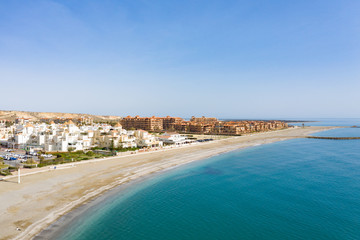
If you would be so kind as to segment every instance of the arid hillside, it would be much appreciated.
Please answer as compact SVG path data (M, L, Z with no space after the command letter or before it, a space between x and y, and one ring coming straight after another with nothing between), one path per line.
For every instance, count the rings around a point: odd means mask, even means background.
M117 121L121 119L121 117L117 116L109 116L93 115L89 114L71 113L66 113L44 112L37 112L15 111L8 111L0 110L0 119L3 119L11 121L15 120L17 118L28 118L32 120L33 121L38 121L43 118L49 118L53 119L58 118L75 118L88 117L93 118L94 121Z

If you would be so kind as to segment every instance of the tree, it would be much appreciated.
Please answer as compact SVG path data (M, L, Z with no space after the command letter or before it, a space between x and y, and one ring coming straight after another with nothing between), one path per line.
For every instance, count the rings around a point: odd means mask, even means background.
M69 147L68 150L70 152L72 152L76 149L73 147Z

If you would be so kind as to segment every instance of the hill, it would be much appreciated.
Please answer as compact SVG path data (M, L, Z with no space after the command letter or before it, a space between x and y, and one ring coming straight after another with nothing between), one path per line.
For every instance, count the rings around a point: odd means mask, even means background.
M92 115L91 114L71 113L67 113L45 112L38 112L18 111L14 111L0 110L0 120L4 119L9 121L13 121L17 118L28 118L32 120L33 121L38 121L43 118L48 118L52 119L59 118L76 118L87 117L91 118L95 121L103 122L108 121L117 121L121 119L121 117L117 116Z

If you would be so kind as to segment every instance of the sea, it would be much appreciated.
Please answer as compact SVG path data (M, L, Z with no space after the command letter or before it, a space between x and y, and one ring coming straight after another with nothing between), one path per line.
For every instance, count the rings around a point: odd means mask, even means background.
M230 152L170 170L147 178L125 187L115 189L89 205L70 220L62 219L57 223L58 229L51 239L65 240L111 239L152 240L167 239L171 240L248 239L278 240L285 239L314 239L319 240L342 239L360 239L360 140L297 139L293 139ZM345 127L313 134L319 136L360 137L360 128L349 128L360 123L360 119L314 119L315 122L306 122L305 126L343 126Z

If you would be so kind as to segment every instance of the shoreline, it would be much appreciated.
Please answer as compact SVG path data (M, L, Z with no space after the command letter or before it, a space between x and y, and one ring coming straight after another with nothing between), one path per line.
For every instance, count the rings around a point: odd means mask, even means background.
M0 190L0 200L5 203L6 197L3 193L12 193L15 207L8 203L1 207L0 212L5 210L4 218L0 223L7 223L6 235L0 237L0 239L31 239L36 236L40 236L47 231L51 232L51 228L58 220L82 206L89 204L106 195L119 187L124 188L138 182L169 170L195 161L204 160L214 156L239 149L291 139L302 137L313 133L332 129L337 127L307 127L305 128L295 128L254 134L220 140L209 143L170 149L161 152L157 151L118 157L111 159L100 159L101 161L93 162L85 161L78 164L74 167L66 168L61 171L48 171L23 177L23 183L15 186L9 181L0 183L3 186L12 185L10 189ZM33 213L32 205L44 214ZM44 202L44 206L32 201L37 200ZM27 214L18 215L23 208ZM30 191L24 187L32 183ZM18 227L23 228L21 232L14 230ZM35 191L31 197L26 193ZM26 204L31 209L26 210ZM9 196L7 200L12 200ZM27 220L21 219L27 217Z
M156 177L164 174L170 171L190 164L195 162L206 161L208 158L192 162L185 164L176 166L172 168L162 170L157 172L142 176L138 178L128 182L116 186L100 194L86 202L78 206L61 216L47 227L34 236L33 240L50 239L55 239L61 235L64 229L65 229L80 218L89 211L92 207L96 207L103 203L113 200L114 197L120 194L126 194L125 191L131 189L139 184L147 181Z

